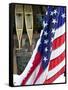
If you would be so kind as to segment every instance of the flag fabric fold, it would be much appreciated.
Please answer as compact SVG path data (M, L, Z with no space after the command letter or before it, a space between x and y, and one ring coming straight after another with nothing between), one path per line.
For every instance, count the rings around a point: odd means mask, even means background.
M41 30L40 36L37 42L36 46L30 59L25 69L21 75L20 74L19 79L16 84L25 85L43 84L49 84L54 82L59 76L65 72L65 8L64 6L60 7L62 6L55 6L57 7L52 6L48 6L47 8L47 12L46 10L43 18L43 30Z

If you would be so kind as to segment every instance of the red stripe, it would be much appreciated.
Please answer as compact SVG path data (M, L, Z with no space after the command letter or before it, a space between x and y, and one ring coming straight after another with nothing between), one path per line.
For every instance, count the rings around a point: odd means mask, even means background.
M54 50L61 46L65 41L65 34L62 35L53 41L53 45L52 46L53 50Z
M53 69L54 68L64 60L65 56L65 50L63 53L54 59L50 61L49 70Z
M42 67L43 66L41 66L37 75L36 79L34 81L34 85L36 81L40 76L44 70Z
M41 54L39 53L37 53L34 60L33 65L30 70L26 77L25 76L24 81L23 79L21 84L24 85L25 85L27 81L33 72L36 67L37 67L41 60Z
M53 76L47 80L45 80L44 84L49 84L54 82L52 81L54 81L61 75L65 72L65 66Z

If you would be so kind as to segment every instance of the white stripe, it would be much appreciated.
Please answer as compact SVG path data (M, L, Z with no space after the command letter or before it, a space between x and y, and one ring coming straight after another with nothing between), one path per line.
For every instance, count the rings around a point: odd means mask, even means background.
M34 71L26 83L26 85L32 85L34 81L35 80L40 68L41 62Z
M62 45L58 48L52 51L50 59L51 60L57 57L61 54L62 54L63 51L65 51L65 41L63 45Z
M53 83L64 83L65 82L65 78L64 73L57 78L57 79L52 82Z
M65 58L62 62L53 69L48 72L47 80L48 79L52 77L52 76L56 74L59 70L61 70L62 67L65 66Z
M48 71L49 65L45 70L37 80L35 83L36 84L43 84L43 83L47 77L48 73Z
M65 33L65 22L62 26L57 29L56 30L54 38L54 40L59 37Z
M60 64L50 71L48 72L48 69L44 71L38 79L35 84L43 84L46 79L48 79L57 73L65 64L65 60L63 60ZM48 74L48 77L47 75Z

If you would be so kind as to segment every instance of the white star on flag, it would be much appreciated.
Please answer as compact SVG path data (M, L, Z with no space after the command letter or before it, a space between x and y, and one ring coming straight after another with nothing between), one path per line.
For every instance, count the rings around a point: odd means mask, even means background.
M45 56L43 60L46 62L47 60L47 58Z
M54 18L52 21L53 24L56 24L57 22L56 18L55 20Z
M64 18L65 18L65 13L61 15L63 19Z
M47 44L48 42L48 40L44 40L44 43Z
M54 10L54 14L56 15L57 14L57 10Z
M53 35L55 32L55 28L53 28L52 31Z
M52 11L50 15L53 15L55 13L53 12Z
M46 37L48 33L45 31L44 34Z
M44 20L43 23L44 28L48 25L47 21L46 24Z
M45 51L46 53L48 50L46 46Z

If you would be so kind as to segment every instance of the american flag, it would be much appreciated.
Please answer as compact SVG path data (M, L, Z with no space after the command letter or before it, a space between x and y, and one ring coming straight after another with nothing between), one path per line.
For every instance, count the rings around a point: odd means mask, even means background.
M32 55L30 60L23 73L21 74L19 79L17 83L21 85L28 85L43 84L48 84L52 83L61 75L65 72L65 20L66 22L65 15L66 17L65 7L63 6L48 6L47 8L47 12L46 10L43 18L43 30L41 30L40 36L38 40L35 48Z

